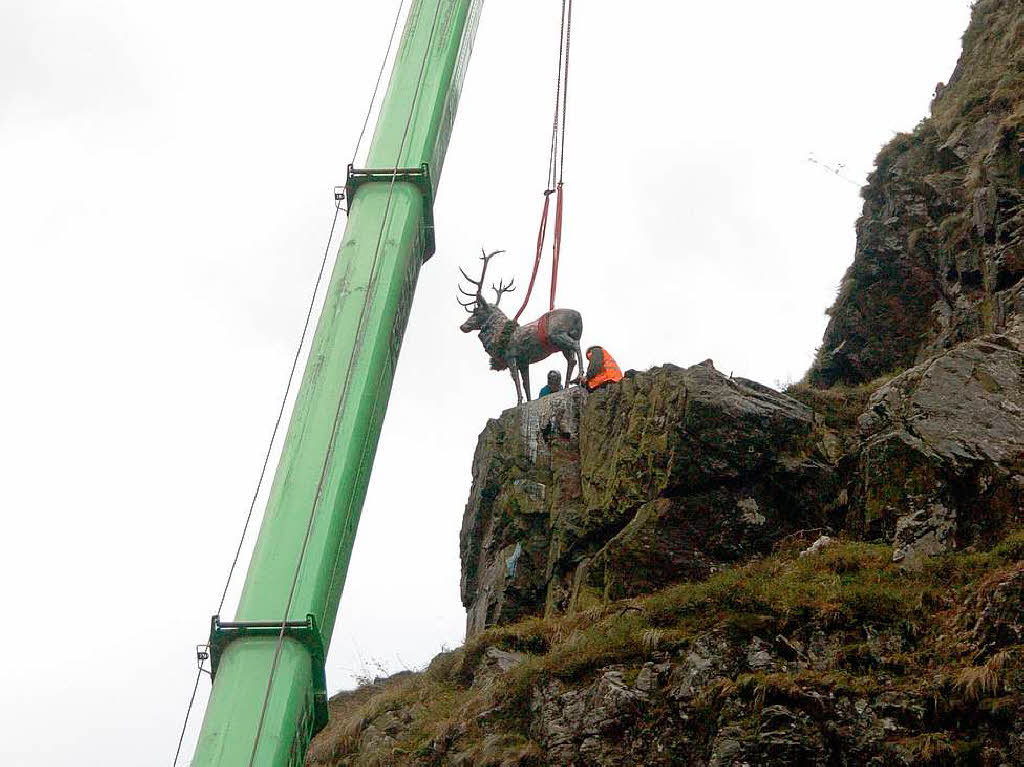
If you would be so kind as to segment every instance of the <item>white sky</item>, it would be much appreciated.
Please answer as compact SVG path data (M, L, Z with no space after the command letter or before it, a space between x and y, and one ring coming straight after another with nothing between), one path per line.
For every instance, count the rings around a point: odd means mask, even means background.
M0 635L0 763L7 765L169 765L194 673L193 644L204 641L258 470L333 212L332 186L342 181L398 2L201 2L0 0L0 324L6 361L2 395L0 587L8 627ZM559 303L583 311L586 344L603 343L626 369L713 359L719 369L775 385L800 378L810 362L840 278L852 257L858 188L807 162L810 153L859 181L893 131L910 129L926 112L934 85L952 72L969 12L967 0L896 0L681 3L576 3L567 162L567 204ZM515 397L507 375L490 372L477 339L457 332L463 316L453 297L458 263L471 264L481 245L508 248L492 271L526 280L545 170L558 16L556 0L488 0L436 206L439 251L422 273L328 664L329 688L350 687L355 674L415 667L462 639L458 537L477 433ZM198 726L208 685L204 680L191 732Z

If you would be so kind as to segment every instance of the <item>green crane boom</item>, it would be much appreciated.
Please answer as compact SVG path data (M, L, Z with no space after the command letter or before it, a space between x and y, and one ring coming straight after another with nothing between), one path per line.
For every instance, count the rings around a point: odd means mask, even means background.
M432 202L443 163L483 0L413 0L364 170L350 170L348 182L348 222L333 271L234 622L221 623L215 616L211 633L213 687L192 765L204 767L279 767L302 764L310 737L327 722L323 661L332 634L358 522L421 262L433 252Z

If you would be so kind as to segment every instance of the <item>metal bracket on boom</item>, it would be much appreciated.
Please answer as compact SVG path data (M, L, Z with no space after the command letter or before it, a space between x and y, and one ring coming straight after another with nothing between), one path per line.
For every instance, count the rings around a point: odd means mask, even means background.
M196 656L198 669L203 672L210 673L208 669L205 668L205 663L210 657L210 646L207 644L196 644Z
M423 214L422 225L424 244L423 262L427 260L435 253L435 235L433 211L433 189L428 164L424 163L418 168L356 169L349 163L345 194L351 211L356 192L362 184L370 182L380 182L389 183L394 179L395 183L404 182L413 184L419 188L423 196Z
M308 650L311 657L313 688L313 735L324 728L328 721L328 701L325 672L325 653L322 639L314 614L308 614L305 621L286 621L283 625L283 636L296 641ZM273 621L237 622L221 622L218 614L211 617L209 648L211 667L211 678L215 678L222 654L229 644L238 639L250 637L278 638L282 632L282 623Z

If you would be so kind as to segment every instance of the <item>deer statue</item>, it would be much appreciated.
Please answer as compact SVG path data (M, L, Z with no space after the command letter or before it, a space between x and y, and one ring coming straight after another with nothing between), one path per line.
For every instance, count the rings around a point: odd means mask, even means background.
M470 316L460 328L464 334L478 330L481 342L490 359L492 370L509 370L516 387L518 404L522 404L524 388L526 399L530 400L529 365L542 360L556 352L561 352L567 361L566 383L570 382L576 363L584 370L580 342L583 327L581 313L571 309L555 309L544 314L536 320L521 326L498 309L502 295L515 290L513 282L491 285L496 294L494 304L487 302L483 294L486 271L491 258L505 251L486 253L482 250L483 266L479 280L474 280L460 268L463 277L476 288L475 292L468 291L460 285L459 292L472 300L466 301L456 298Z

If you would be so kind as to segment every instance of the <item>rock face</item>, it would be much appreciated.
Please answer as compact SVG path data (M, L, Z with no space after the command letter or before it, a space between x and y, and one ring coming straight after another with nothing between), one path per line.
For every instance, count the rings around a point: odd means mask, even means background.
M861 382L914 365L960 342L993 332L1020 332L1024 318L1024 87L1024 29L1020 0L981 0L976 3L962 55L950 79L932 104L932 114L911 134L899 135L883 150L863 192L865 203L857 228L856 256L842 283L811 379L817 385Z
M684 370L670 365L636 374L620 384L587 396L578 387L508 411L485 427L474 458L473 483L462 526L462 597L468 613L467 635L530 615L556 614L648 592L682 578L702 579L724 566L770 550L773 543L796 530L823 526L825 514L838 492L834 471L813 440L814 414L804 404L753 382L725 377L708 362Z
M467 634L472 635L488 625L511 622L525 616L543 613L546 599L552 517L583 504L580 483L580 425L586 394L578 386L505 412L501 418L489 421L479 439L473 463L473 482L460 537L462 564L461 595L467 611Z
M857 456L857 481L862 519L861 535L895 538L894 558L913 567L924 556L932 556L957 546L990 542L1008 527L1021 522L1024 511L1024 352L1019 341L1007 336L987 336L958 346L894 378L875 393L859 422L863 441Z

